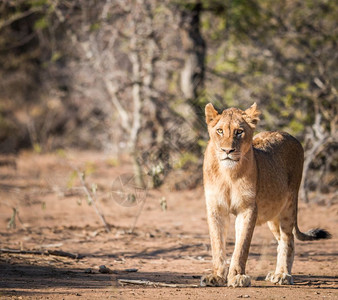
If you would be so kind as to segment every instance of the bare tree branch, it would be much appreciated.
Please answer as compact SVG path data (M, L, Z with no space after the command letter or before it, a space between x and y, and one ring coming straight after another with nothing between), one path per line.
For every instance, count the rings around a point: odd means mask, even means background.
M11 15L11 16L9 19L0 21L0 30L1 30L5 27L10 25L14 22L27 17L33 14L38 12L42 12L44 9L41 7L33 7L28 10Z

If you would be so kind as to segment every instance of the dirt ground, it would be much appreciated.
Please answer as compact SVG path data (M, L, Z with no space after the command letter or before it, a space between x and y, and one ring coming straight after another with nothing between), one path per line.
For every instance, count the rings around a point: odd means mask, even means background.
M42 155L26 152L16 157L6 156L0 157L0 249L0 299L125 299L214 299L218 298L287 299L338 299L338 273L337 224L338 204L324 205L307 205L300 203L298 222L301 230L319 227L328 229L334 237L330 240L313 242L296 242L296 252L293 270L295 284L291 286L277 286L264 281L265 274L274 269L276 257L276 243L266 225L256 227L251 247L246 271L252 278L252 288L220 288L184 287L179 285L199 284L200 277L211 269L211 255L202 187L193 190L173 191L169 183L158 190L135 190L128 176L132 174L132 167L123 161L112 158L107 154L69 151L60 151L54 154ZM173 287L159 287L127 284L122 286L118 279L137 279L178 285ZM107 232L93 204L88 206L86 192L104 214L111 231ZM231 225L228 242L229 255L234 245L234 229ZM103 265L110 269L110 273L100 273L98 268ZM59 256L64 252L76 255L76 257ZM7 249L17 249L19 253L8 253ZM77 176L83 171L87 173L85 177ZM87 187L85 191L81 178Z

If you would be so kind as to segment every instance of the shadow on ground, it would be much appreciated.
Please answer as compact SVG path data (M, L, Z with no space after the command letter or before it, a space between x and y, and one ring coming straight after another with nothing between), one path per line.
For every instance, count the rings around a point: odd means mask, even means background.
M11 288L13 291L24 289L23 293L27 293L27 290L60 288L87 289L113 288L118 286L117 279L144 279L152 281L158 281L170 283L199 284L200 276L190 274L186 274L171 272L146 272L128 273L120 271L115 274L86 273L85 269L67 268L60 268L45 266L22 264L10 264L0 259L0 290L7 289L6 293L11 293Z
M10 296L17 295L28 296L37 295L35 290L39 290L38 294L43 297L44 293L50 295L54 293L60 295L60 290L65 288L73 290L75 294L78 290L96 290L100 289L111 290L118 288L118 279L124 279L145 280L177 284L199 284L200 278L199 274L195 274L168 272L142 272L128 273L118 272L115 274L102 274L98 273L90 274L85 273L85 269L73 268L60 268L21 263L11 264L0 260L0 296ZM336 278L331 276L302 275L300 276L295 276L295 286L308 286L335 289ZM264 279L259 277L253 283L253 288L290 288L285 286L277 286L264 282ZM132 286L136 288L139 286Z

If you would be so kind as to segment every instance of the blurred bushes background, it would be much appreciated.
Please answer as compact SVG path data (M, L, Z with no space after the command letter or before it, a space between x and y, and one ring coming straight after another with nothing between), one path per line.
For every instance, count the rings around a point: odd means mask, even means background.
M173 171L178 171L176 188L194 187L201 179L202 154L207 140L203 111L206 103L212 102L220 109L230 106L246 108L256 101L264 114L258 130L284 130L296 136L303 144L306 151L302 199L308 201L312 191L331 201L337 200L338 136L337 62L338 6L334 0L283 0L277 1L231 0L164 0L108 0L104 1L60 0L3 0L0 5L0 153L16 153L24 148L31 148L38 152L52 151L62 148L98 149L116 154L131 154L140 185L144 183L141 175L145 168L152 179L154 188L161 185Z

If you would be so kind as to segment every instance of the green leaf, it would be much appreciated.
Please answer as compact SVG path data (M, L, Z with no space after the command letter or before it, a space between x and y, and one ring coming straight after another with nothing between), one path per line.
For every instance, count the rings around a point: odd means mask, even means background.
M34 143L33 146L34 152L39 153L43 152L42 151L42 148L40 144L36 143Z
M190 162L192 163L196 163L198 162L198 158L195 154L188 152L184 153L183 153L178 160L174 165L175 170L176 169L179 169L183 167L188 163Z
M48 27L48 22L46 17L45 16L36 21L34 25L34 29L39 30L40 30L44 29Z
M54 62L58 61L62 56L60 52L54 52L51 58L51 61Z
M67 184L67 188L69 189L73 187L75 181L78 176L77 171L74 170L71 174L68 180Z
M99 22L97 22L92 24L91 23L90 30L91 31L95 31L99 29L100 29L101 25Z

